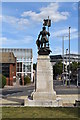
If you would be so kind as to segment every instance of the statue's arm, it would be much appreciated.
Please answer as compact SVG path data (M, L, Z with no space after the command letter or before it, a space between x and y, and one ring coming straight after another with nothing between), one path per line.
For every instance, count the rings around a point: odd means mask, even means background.
M47 32L47 35L50 36L50 34L51 33Z
M39 39L41 35L41 31L39 35L38 34L38 39Z

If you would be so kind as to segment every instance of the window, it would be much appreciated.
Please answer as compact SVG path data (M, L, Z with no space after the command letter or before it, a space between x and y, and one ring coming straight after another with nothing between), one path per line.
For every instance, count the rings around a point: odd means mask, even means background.
M7 63L2 63L2 74L7 77L9 77L9 69L10 65Z

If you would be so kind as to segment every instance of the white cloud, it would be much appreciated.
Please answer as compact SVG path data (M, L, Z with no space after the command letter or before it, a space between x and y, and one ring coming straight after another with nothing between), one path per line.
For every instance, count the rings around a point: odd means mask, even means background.
M1 37L0 35L0 47L2 47L2 42L4 42L8 39L5 37Z
M76 33L71 34L71 39L76 39L77 38L78 40L78 32L74 32Z
M54 54L54 55L62 55L62 48L57 46L57 47L56 47L53 49L52 55ZM70 51L71 54L78 54L78 50L75 51L73 50ZM65 51L64 52L65 52ZM65 53L64 53L65 54Z
M62 21L63 20L67 20L69 15L69 13L67 11L63 12L65 11L59 12L59 4L57 3L52 3L48 5L48 6L40 8L39 11L41 12L37 13L34 11L26 11L22 13L21 17L18 17L6 15L0 16L1 19L2 17L2 21L9 24L19 30L22 30L28 28L28 26L32 25L31 24L32 22L33 24L34 20L36 25L36 22L42 22L44 18L45 19L48 18L48 15L52 21L55 22Z
M0 22L2 22L2 15L0 15Z
M76 51L70 51L71 54L78 54L78 50Z
M55 47L53 50L52 54L57 55L62 54L62 48L58 47Z
M31 36L26 36L25 35L24 40L22 40L24 44L29 44L33 42L33 37Z
M6 41L8 39L5 37L0 37L0 41Z
M51 33L51 37L58 37L65 36L69 36L69 29L65 28L67 29L61 29L63 30L56 31L53 33ZM78 30L75 28L71 28L70 32L71 34L71 39L78 38ZM65 40L68 40L68 37L65 37Z
M2 21L7 23L13 26L14 27L16 27L18 29L24 29L26 27L28 27L26 26L30 24L29 23L28 19L23 18L19 18L11 16L3 16L2 19Z
M25 36L24 38L20 39L15 39L17 40L13 39L9 39L6 37L1 37L0 39L0 43L2 43L2 46L10 47L14 46L13 47L17 46L15 47L19 46L18 47L23 45L24 47L25 44L28 45L32 43L33 41L33 37L31 36Z
M57 3L52 3L50 4L46 7L41 8L39 13L33 12L34 11L30 11L22 12L24 13L20 16L25 17L31 17L29 18L35 21L41 22L42 20L48 18L49 15L50 19L54 22L57 22L63 20L67 20L68 16L69 16L69 12L65 11L66 12L62 11L64 12L59 12L58 8L59 10L59 4Z
M11 16L3 16L2 19L3 22L9 23L13 25L17 23L19 20L18 18Z
M72 10L77 10L78 3L73 3L72 8L74 9Z
M64 29L57 31L53 33L53 36L57 36L55 37L62 35L68 35L69 33L69 29L65 28L67 29ZM71 28L70 32L71 30L71 33L77 32L77 29L75 28Z

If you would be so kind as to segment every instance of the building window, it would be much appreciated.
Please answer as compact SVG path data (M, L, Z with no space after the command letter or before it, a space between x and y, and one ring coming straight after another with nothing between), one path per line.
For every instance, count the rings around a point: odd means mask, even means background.
M22 62L18 62L17 65L17 72L22 72Z
M6 63L7 64L3 63L2 64L2 74L7 77L9 77L9 70L10 64Z

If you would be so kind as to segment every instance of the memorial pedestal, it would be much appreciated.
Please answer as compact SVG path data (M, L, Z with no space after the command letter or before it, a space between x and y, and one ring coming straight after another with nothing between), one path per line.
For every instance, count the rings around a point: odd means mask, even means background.
M56 93L53 89L53 72L50 60L49 55L39 55L37 61L37 76L36 87L36 91L33 95L33 100L52 100L56 99Z
M25 100L25 106L36 106L49 107L53 107L62 106L62 104L61 99L56 98L56 93L53 88L53 71L52 66L51 64L49 55L38 55L37 64L37 76L36 87L36 91L32 93L32 100L28 99Z

